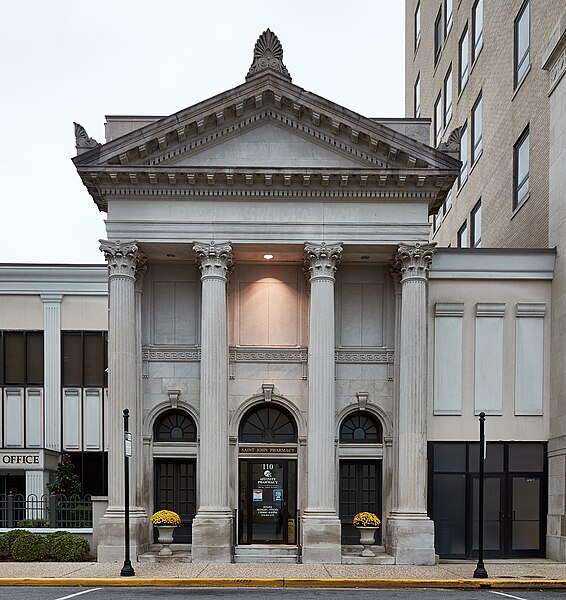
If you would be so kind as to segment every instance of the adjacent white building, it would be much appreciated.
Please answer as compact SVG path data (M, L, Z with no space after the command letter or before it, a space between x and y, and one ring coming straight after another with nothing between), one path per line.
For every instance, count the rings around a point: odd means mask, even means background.
M119 561L123 557L124 519L122 410L129 407L133 446L130 501L132 556L148 550L154 535L148 516L161 507L178 511L184 523L175 531L176 543L187 544L194 562L253 560L255 554L290 555L309 563L337 563L348 560L347 547L358 542L351 518L362 509L377 513L383 519L378 541L386 553L377 558L401 564L433 564L436 555L473 554L477 490L477 414L488 413L487 550L494 554L544 556L547 494L546 443L548 439L550 318L554 251L436 249L429 242L429 215L441 205L459 172L458 155L429 148L428 120L371 120L294 85L283 61L281 44L269 29L260 36L246 81L238 87L167 117L107 117L105 144L98 144L78 125L76 169L96 205L107 214L107 239L100 244L109 268L0 266L2 331L43 332L45 368L42 385L19 387L22 408L37 389L43 411L41 451L56 458L61 451L103 452L108 461L107 508L97 527L99 561ZM108 304L108 383L90 384L90 332L105 332ZM69 387L64 383L79 348L83 351L82 379ZM4 419L15 419L11 384L4 387ZM25 285L17 283L18 271L31 270ZM16 452L30 452L24 435ZM27 433L26 413L21 407L21 427ZM51 465L39 471L45 483Z

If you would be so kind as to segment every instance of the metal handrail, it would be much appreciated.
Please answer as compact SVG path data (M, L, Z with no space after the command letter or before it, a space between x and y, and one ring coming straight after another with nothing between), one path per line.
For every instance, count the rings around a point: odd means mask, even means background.
M297 509L296 514L296 532L297 554L297 562L302 565L302 543L301 532L302 528L300 511L301 510Z
M235 557L237 541L237 509L233 509L232 520L232 525L231 529L232 533L231 548L231 563L235 563Z

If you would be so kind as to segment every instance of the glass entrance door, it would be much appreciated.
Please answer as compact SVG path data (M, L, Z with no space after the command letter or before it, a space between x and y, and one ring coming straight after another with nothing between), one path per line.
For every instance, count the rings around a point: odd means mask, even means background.
M484 550L486 558L510 558L544 556L544 532L541 528L544 518L542 507L543 502L541 476L534 474L528 475L509 474L497 476L485 476L484 515ZM473 550L470 556L477 557L478 543L478 527L479 477L473 476Z
M240 489L239 524L239 544L296 544L296 461L286 460L276 460L270 458L257 460L240 460Z

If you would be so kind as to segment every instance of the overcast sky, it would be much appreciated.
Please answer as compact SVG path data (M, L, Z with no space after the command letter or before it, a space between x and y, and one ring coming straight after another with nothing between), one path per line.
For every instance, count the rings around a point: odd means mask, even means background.
M1 199L0 262L102 263L97 240L105 237L104 213L100 213L78 177L70 158L75 155L73 120L83 125L90 136L103 143L105 114L168 115L242 83L252 61L253 46L260 33L269 27L277 34L284 48L284 62L297 85L369 117L400 117L404 115L404 0L283 0L277 3L263 0L11 0L3 2L0 23L0 106L2 110L2 132L0 146Z

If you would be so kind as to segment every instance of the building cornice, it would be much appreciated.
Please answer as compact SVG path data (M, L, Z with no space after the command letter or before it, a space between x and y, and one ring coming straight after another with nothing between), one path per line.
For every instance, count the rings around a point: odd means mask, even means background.
M7 295L31 294L36 295L54 294L59 295L107 295L108 286L106 265L27 265L21 264L9 265L0 265L0 294Z

